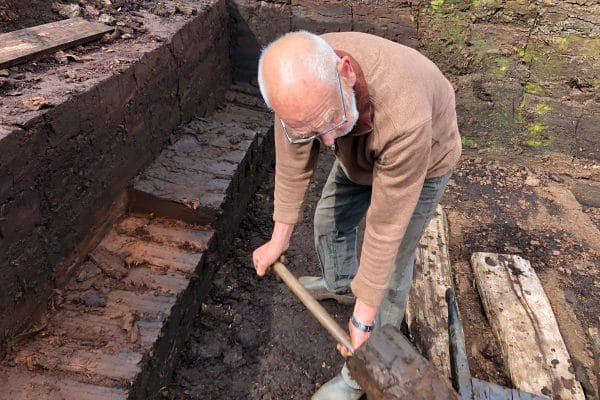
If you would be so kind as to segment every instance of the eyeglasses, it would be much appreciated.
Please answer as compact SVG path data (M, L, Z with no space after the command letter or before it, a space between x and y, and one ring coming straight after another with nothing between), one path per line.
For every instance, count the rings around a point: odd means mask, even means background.
M336 70L336 73L338 84L342 105L343 116L341 122L334 127L323 132L315 133L310 136L306 136L305 134L298 132L294 132L292 129L292 132L297 133L293 136L304 136L299 138L292 138L292 135L289 134L288 129L282 119L278 118L283 129L284 134L290 144L300 144L309 142L319 137L329 133L337 130L343 126L347 121L346 109L344 101L344 97L342 92L342 88L339 74Z

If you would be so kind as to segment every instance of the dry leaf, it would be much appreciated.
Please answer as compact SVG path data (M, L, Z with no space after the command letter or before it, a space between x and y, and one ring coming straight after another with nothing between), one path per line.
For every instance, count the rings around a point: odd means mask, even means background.
M85 10L87 13L88 14L93 17L97 17L100 15L100 11L95 7L92 5L85 5Z
M195 15L197 11L196 10L193 6L187 3L181 3L176 5L176 11L186 16L190 16Z
M29 99L26 99L22 101L23 105L28 109L34 111L41 110L39 109L51 107L52 105L47 99L41 96L37 96Z
M52 11L56 12L60 15L66 18L73 18L81 16L82 12L81 7L77 4L63 4L55 2L51 6Z

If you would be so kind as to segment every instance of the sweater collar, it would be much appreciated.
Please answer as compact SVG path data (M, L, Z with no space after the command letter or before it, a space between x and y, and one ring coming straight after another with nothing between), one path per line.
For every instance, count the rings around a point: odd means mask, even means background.
M361 68L357 61L348 53L342 50L335 50L335 52L339 57L348 56L351 65L356 75L356 81L354 87L359 115L358 121L351 132L348 134L351 136L358 136L366 134L373 130L373 108L371 102L365 77Z

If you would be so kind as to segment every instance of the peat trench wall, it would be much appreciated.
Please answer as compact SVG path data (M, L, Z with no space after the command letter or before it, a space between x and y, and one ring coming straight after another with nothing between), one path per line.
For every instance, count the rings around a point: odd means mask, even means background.
M194 115L209 114L222 101L231 81L229 54L229 19L225 1L202 1L201 13L189 18L174 18L167 23L151 13L141 13L147 33L139 40L121 41L111 44L109 56L92 52L84 68L94 76L82 82L67 83L56 78L68 72L69 66L58 66L56 74L45 74L37 87L24 91L21 98L4 97L1 108L26 97L43 96L54 106L46 109L1 114L0 127L0 272L0 356L6 351L6 340L23 332L44 312L54 290L63 286L83 259L127 206L126 187L134 176L152 161L169 141L174 128Z

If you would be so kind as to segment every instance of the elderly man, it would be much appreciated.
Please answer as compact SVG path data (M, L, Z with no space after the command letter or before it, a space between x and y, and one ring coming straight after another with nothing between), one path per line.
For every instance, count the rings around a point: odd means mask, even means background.
M321 143L335 153L336 159L323 190L314 218L314 239L322 270L322 277L301 277L303 284L318 299L332 298L342 302L355 299L353 314L348 324L353 346L357 349L370 335L372 330L388 323L399 326L404 316L406 299L411 285L415 248L442 195L447 182L461 152L461 145L456 117L453 87L432 62L415 50L373 35L355 32L332 33L318 36L302 31L287 34L272 43L263 51L259 63L259 82L262 96L275 113L275 131L276 157L274 227L271 240L253 252L253 261L258 274L262 275L288 248L293 227L301 218L304 200L317 160ZM312 398L316 400L330 399L340 400L361 398L363 392L344 366L341 373L320 388ZM366 214L366 224L359 264L356 253L357 227ZM345 347L337 345L343 356L350 355Z

